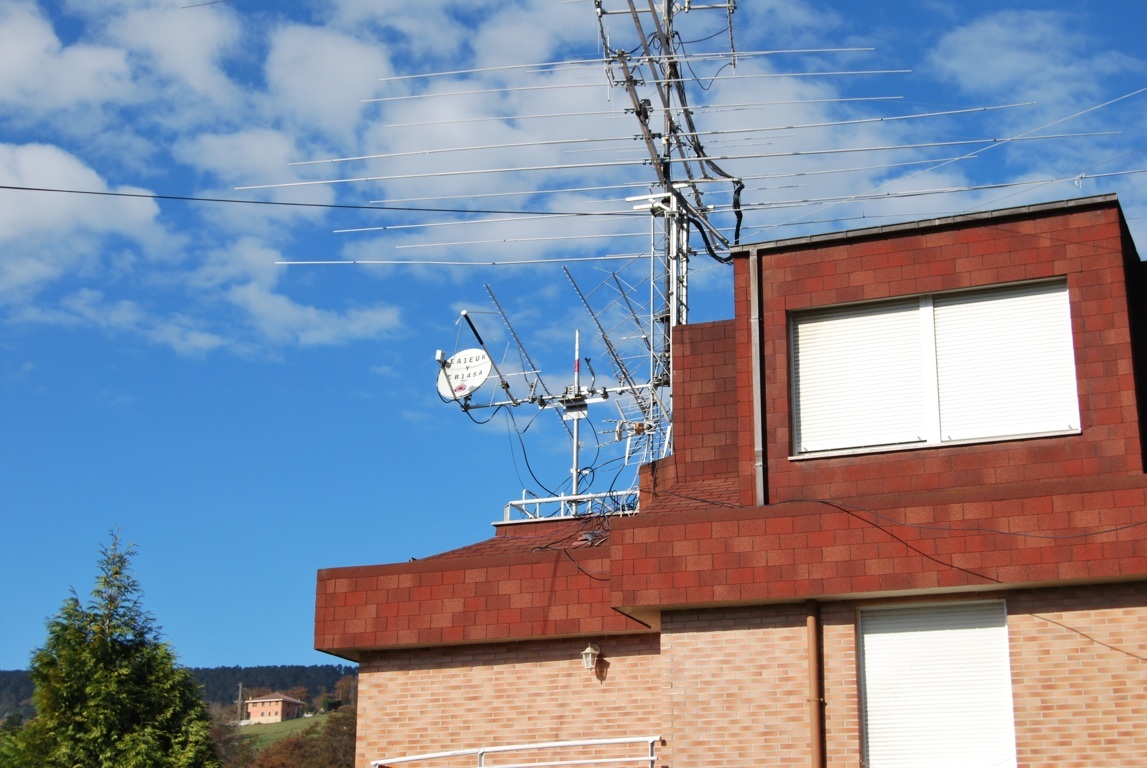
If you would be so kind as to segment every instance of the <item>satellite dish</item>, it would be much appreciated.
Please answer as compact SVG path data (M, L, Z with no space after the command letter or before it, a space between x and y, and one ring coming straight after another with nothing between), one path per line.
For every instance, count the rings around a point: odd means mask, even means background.
M437 379L438 392L443 398L454 399L461 399L471 394L482 386L489 376L493 364L486 352L478 347L457 352L443 363Z

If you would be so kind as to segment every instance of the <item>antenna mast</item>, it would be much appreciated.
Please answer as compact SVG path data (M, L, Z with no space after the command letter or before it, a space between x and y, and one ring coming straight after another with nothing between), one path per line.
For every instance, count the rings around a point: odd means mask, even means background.
M626 0L627 8L619 11L606 10L603 0L594 0L599 20L608 15L628 14L633 21L642 54L635 60L623 48L612 51L611 58L622 76L613 83L624 87L640 126L642 138L656 176L657 193L634 199L644 201L634 209L647 207L656 224L660 220L662 233L662 252L652 256L660 274L653 277L662 286L664 306L651 322L655 342L653 378L656 387L668 385L672 368L671 334L673 326L688 324L688 284L691 228L695 227L710 256L724 263L729 259L717 254L731 243L710 223L701 184L724 179L734 184L733 205L739 240L741 180L728 175L706 156L694 124L678 56L680 44L674 29L676 6L673 0L662 0L659 7L648 0L648 11L640 11L633 0ZM687 2L683 10L724 10L727 15L731 49L734 0L725 3L693 7ZM638 93L641 69L648 70L658 103ZM603 48L611 50L604 20L600 24ZM660 109L660 131L650 126ZM643 15L652 19L653 30L645 30ZM675 166L680 166L680 181L674 176Z
M606 76L610 86L625 89L630 112L637 120L646 164L655 171L646 194L625 198L634 210L650 214L652 240L648 257L634 256L629 262L644 272L638 280L623 279L617 271L596 287L584 292L568 268L563 270L593 320L613 376L610 383L598 385L588 357L583 358L591 376L589 386L583 385L580 330L575 336L573 381L559 394L549 392L509 320L487 285L487 290L517 347L523 371L504 376L467 312L461 314L481 349L462 350L449 357L439 351L439 394L467 410L484 407L504 408L530 404L558 409L572 441L572 462L566 491L542 499L528 491L506 506L506 521L514 512L528 518L593 514L632 514L637 508L636 475L628 487L614 481L607 491L592 491L596 466L582 467L581 452L589 406L613 402L619 415L609 432L591 432L599 449L603 444L600 435L609 435L609 443L624 445L620 467L631 467L664 457L671 452L672 327L689 323L688 275L694 237L712 259L728 264L730 241L709 219L714 208L703 203L706 185L725 182L733 186L731 211L736 220L734 242L739 237L741 180L725 173L707 156L694 123L681 63L688 57L674 27L675 12L725 10L730 34L734 3L680 7L671 0L644 0L649 6L639 10L635 0L594 0L602 38ZM631 48L611 47L604 17L615 15L629 18L637 35ZM492 368L501 388L482 404L473 397Z

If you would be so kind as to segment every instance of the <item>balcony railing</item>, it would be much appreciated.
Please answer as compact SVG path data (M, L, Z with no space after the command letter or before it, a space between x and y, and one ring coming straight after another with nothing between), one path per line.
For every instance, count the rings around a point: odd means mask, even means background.
M636 765L642 768L655 768L657 746L660 742L660 736L622 737L620 738L541 742L505 746L472 748L379 759L371 762L372 768L385 768L406 763L441 760L474 755L476 768L552 768L564 766L617 765ZM643 745L642 754L624 754L596 757L530 762L521 762L521 756L511 762L488 765L486 761L487 756L544 751L556 752L581 750L585 748L608 747L616 746L625 747L631 745Z

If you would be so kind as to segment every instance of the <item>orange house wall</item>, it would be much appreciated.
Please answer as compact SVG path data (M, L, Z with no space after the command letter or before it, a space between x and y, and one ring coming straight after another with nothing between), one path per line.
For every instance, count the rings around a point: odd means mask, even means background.
M856 608L855 603L831 603L821 605L821 637L823 664L823 686L824 748L827 765L837 768L861 768L862 738L861 707L859 687L859 668L857 659Z
M1147 663L1147 581L1121 584L1000 592L939 599L1006 599L1018 762L1026 768L1147 765ZM730 765L808 765L810 758L806 632L803 606L785 605L669 612L662 619L662 663L668 696L662 703L662 735L668 740L658 764L694 768L723 768ZM857 610L864 605L892 605L897 601L834 601L820 605L826 761L832 768L863 768L863 739L857 656ZM917 604L924 598L914 597L899 602Z
M782 606L670 612L662 616L662 654L669 695L662 705L662 734L667 742L665 750L669 765L693 768L721 768L738 765L771 766L808 765L809 733L807 699L806 633L803 606Z
M247 706L251 709L250 718L253 722L281 722L284 718L282 708L282 702L268 702L249 705Z
M580 656L587 640L573 639L402 650L367 655L359 667L359 713L356 767L367 768L372 760L462 748L540 742L659 735L659 703L663 696L658 637L650 634L639 636L607 636L594 639L603 652L598 675L584 670ZM474 756L432 763L435 768L475 768ZM514 761L545 761L554 757L540 752L513 755ZM489 766L508 762L508 756L487 759ZM631 746L629 754L641 754L645 747ZM567 751L561 752L561 759L581 758Z
M1025 768L1081 768L1099 766L1147 766L1147 655L1147 581L1127 584L1054 590L1037 590L1009 594L1007 603L1018 761Z

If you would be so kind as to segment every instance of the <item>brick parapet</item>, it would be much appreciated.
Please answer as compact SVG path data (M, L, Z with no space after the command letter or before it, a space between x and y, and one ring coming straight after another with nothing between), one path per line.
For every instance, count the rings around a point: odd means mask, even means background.
M461 644L612 633L643 632L648 628L610 609L608 583L609 549L602 547L583 550L556 550L483 557L446 558L397 564L327 569L318 572L315 614L315 647L354 660L373 649Z
M612 530L611 600L616 608L654 625L660 612L692 606L716 606L908 593L927 594L993 587L1125 580L1147 577L1147 477L1080 483L1068 480L1052 484L1039 495L1004 497L995 489L957 499L949 494L922 494L815 501L797 501L754 508L711 507L619 521Z
M738 433L742 423L737 374L739 354L735 325L731 320L677 327L673 329L674 368L673 373L674 433L674 451L672 459L676 466L676 479L682 483L737 477Z

